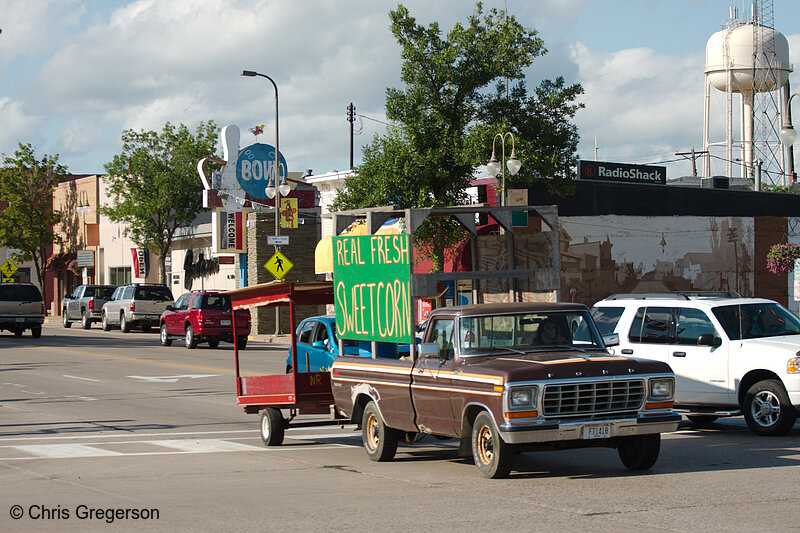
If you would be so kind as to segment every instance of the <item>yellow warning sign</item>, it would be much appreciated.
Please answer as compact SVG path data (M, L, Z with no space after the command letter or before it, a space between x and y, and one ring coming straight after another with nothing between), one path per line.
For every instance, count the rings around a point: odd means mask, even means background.
M2 277L2 283L14 283L14 279L13 277L11 278Z
M9 259L8 259L0 265L0 270L4 278L11 278L18 269L17 265Z
M280 252L275 252L263 266L274 276L279 280L283 278L294 265Z

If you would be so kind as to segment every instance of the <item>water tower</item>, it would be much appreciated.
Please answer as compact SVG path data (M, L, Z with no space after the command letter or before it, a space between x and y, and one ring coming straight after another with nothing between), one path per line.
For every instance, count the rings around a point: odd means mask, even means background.
M706 48L704 113L704 176L712 176L712 156L715 164L720 161L725 165L727 177L734 177L734 166L742 170L736 174L751 180L760 179L774 184L784 180L786 166L778 133L782 124L789 94L788 78L793 69L789 61L789 47L786 37L773 28L772 0L754 0L750 20L740 20L736 8L731 8L730 18L724 27L709 38ZM725 94L725 139L711 132L712 88ZM738 125L738 131L734 131L734 124Z

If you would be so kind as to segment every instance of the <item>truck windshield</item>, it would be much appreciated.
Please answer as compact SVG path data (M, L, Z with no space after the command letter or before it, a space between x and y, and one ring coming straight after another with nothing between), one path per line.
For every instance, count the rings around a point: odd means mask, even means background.
M501 351L529 352L558 349L579 349L584 350L605 349L600 336L588 312L584 311L566 312L565 311L467 317L461 317L459 337L461 355L478 355Z

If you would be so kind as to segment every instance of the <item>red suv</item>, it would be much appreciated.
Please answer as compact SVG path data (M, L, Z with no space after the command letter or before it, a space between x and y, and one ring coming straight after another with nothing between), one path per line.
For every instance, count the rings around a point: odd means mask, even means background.
M207 342L211 348L216 348L221 340L233 343L233 330L230 297L217 291L200 290L187 293L178 298L174 305L167 307L160 317L160 338L162 346L170 346L174 338L183 338L187 348L193 349L201 342ZM244 349L251 329L251 319L249 309L236 310L237 341L239 349Z

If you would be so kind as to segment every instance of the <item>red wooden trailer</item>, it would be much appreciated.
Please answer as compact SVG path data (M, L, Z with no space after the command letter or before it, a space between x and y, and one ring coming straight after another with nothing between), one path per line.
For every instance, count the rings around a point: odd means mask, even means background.
M287 374L248 376L240 376L239 351L234 337L235 371L236 375L237 403L243 407L246 413L261 413L261 436L266 446L279 446L283 440L285 430L297 414L330 414L333 401L330 372L297 373L297 355L295 305L321 305L334 303L332 282L283 282L277 281L233 290L225 292L230 295L232 310L268 306L289 306L291 334L292 373ZM297 427L339 423L332 419L327 421L320 421L292 424ZM289 410L289 418L284 418L281 409Z

